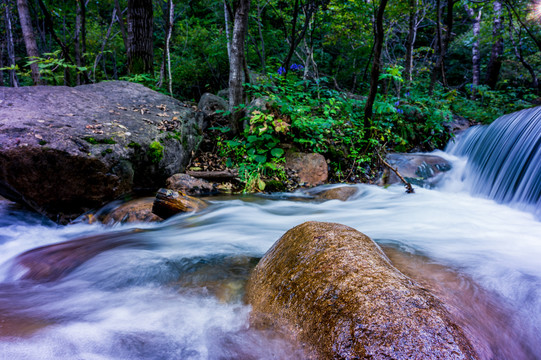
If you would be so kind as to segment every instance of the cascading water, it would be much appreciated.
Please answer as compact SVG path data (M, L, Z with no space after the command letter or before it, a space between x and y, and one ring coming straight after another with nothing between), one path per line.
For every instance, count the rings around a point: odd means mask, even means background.
M541 106L505 115L499 118L489 126L477 126L470 129L459 137L456 142L450 144L447 151L451 154L461 157L467 157L467 163L464 174L464 181L473 195L480 195L533 212L537 217L541 219Z
M358 193L347 202L311 200L298 194L278 194L268 197L245 196L208 199L210 207L200 213L178 215L161 223L106 226L98 224L74 224L62 227L5 201L0 201L0 359L104 359L303 359L302 349L270 330L252 329L249 324L250 307L242 302L242 289L250 271L258 260L285 231L305 221L332 221L354 227L385 247L393 260L403 268L434 278L433 284L447 292L437 294L450 299L448 303L469 333L478 335L484 359L541 359L541 222L530 213L461 190L463 176L476 194L495 197L499 201L539 206L539 123L539 108L503 117L489 127L473 129L455 144L452 153L461 157L443 153L454 165L441 189L416 189L416 194L405 194L402 186L385 188L369 185L356 185ZM55 256L55 249L62 250L60 261L72 259L71 265L51 273L39 260L41 246ZM79 249L100 249L94 256L80 256ZM464 173L461 166L467 157L471 160ZM490 155L507 154L498 161ZM56 243L64 243L57 248L49 246Z

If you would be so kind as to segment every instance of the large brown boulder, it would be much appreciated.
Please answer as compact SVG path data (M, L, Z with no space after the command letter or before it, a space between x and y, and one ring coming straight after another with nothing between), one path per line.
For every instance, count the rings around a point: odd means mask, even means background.
M11 88L3 88L0 103L0 194L11 200L23 203L54 220L64 223L91 209L98 208L124 194L137 189L158 189L168 177L183 170L202 139L203 114L177 100L134 83L113 81L71 88L62 86L42 86Z
M328 169L326 161L323 155L315 153L305 153L290 151L288 151L285 158L286 162L285 167L294 171L295 171L298 177L298 181L301 185L310 186L314 186L324 184L328 179Z
M316 222L307 222L290 230L277 241L261 260L251 275L247 288L247 300L253 307L253 322L257 325L272 325L289 331L319 359L476 359L477 355L462 331L456 326L448 312L439 300L394 268L380 249L370 238L352 228L340 224Z

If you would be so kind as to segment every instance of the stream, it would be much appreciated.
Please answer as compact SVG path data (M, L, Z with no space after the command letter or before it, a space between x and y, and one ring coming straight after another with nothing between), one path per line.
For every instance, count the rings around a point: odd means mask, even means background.
M290 228L309 220L337 222L350 226L368 235L381 246L399 269L416 280L433 288L436 295L446 300L449 308L467 332L480 339L478 347L487 359L541 359L541 229L539 201L539 163L535 158L540 152L541 127L537 108L535 138L531 145L532 156L516 154L534 165L533 173L518 170L519 175L534 185L508 185L517 189L527 187L525 196L492 196L485 185L476 190L479 180L472 180L474 150L461 148L461 138L445 152L436 152L454 165L435 189L416 188L415 194L406 194L402 186L379 187L372 185L356 185L358 193L347 202L314 200L301 193L207 198L211 205L202 212L178 215L161 223L106 226L99 224L76 224L60 226L13 203L0 201L0 359L303 359L301 346L270 330L250 328L250 307L242 302L244 286L251 270L277 239ZM86 237L103 241L123 241L119 245L83 261L74 269L48 281L36 281L26 276L28 269L17 263L16 256L34 248Z

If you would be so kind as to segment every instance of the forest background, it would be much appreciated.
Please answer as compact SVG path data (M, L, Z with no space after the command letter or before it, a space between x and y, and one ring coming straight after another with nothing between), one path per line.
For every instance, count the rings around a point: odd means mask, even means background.
M368 181L373 178L379 155L387 151L425 151L443 147L452 136L445 125L460 117L486 125L503 114L540 104L541 38L541 3L521 0L484 1L444 0L371 1L367 0L222 0L179 1L175 0L62 0L1 0L0 5L0 86L63 85L71 86L115 79L137 82L182 100L197 102L204 93L219 93L228 99L228 110L212 123L206 134L224 166L237 168L246 189L264 190L266 178L285 179L284 152L290 148L321 153L328 159L333 181ZM258 109L249 106L254 97L262 99L268 105Z

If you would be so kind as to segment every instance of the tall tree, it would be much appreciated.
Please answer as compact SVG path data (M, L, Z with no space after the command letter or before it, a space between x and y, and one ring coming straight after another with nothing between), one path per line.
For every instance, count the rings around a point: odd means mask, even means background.
M128 69L131 74L153 73L153 11L152 0L128 0L127 21L128 19L128 46L127 51L128 65Z
M229 76L229 108L231 113L230 122L230 127L233 134L239 134L239 120L243 117L243 113L242 109L238 109L238 106L243 103L244 97L243 88L244 66L246 53L245 52L245 40L247 29L248 19L250 4L250 0L236 0L231 8L233 9L233 28L229 58L230 67Z
M4 17L6 33L6 38L9 66L13 68L8 71L9 75L9 81L11 87L18 87L19 84L16 72L14 68L16 64L15 57L15 49L13 37L13 28L12 23L10 5L6 1L4 11Z
M84 54L86 51L86 7L85 0L78 0L77 5L76 24L74 41L75 49L75 53L76 65L80 68L85 66L84 58ZM77 73L77 84L79 85L83 82L82 79L81 73L79 70Z
M39 54L32 24L32 22L27 2L26 0L17 0L17 4L20 22L27 53L28 58L35 58L39 57ZM30 64L31 73L34 84L45 84L40 78L40 74L39 67L37 61Z
M444 61L450 42L452 36L453 18L453 9L455 0L447 0L447 10L445 23L446 25L446 33L443 37L441 26L441 13L440 0L437 0L437 36L438 40L437 43L439 50L439 54L433 68L431 75L431 80L429 86L429 94L432 95L438 73L441 73L444 85L446 85L445 70Z
M478 8L477 14L473 7L468 4L469 3L464 3L465 9L472 23L473 38L474 38L472 45L472 98L476 97L476 90L480 83L480 58L479 45L480 27L480 23L482 12L482 8Z
M523 55L522 44L522 39L521 28L518 29L518 33L515 29L513 22L513 16L510 10L508 8L509 20L509 38L513 46L514 52L517 58L525 68L529 72L532 79L532 86L539 94L539 81L535 71L532 65L525 59ZM517 32L518 43L514 40L515 32Z
M364 117L365 139L369 136L368 130L372 120L373 110L373 106L377 93L378 83L381 67L381 53L384 40L383 17L388 0L381 0L377 12L374 28L374 52L371 72L369 93L364 110Z
M412 79L413 57L413 51L417 33L418 23L418 0L409 0L408 3L410 9L409 20L409 29L407 41L406 46L405 71L406 75L406 80L411 83Z
M493 37L493 44L490 59L487 68L486 80L486 84L494 89L498 80L501 67L502 63L501 56L503 53L503 38L501 29L502 29L503 16L502 13L502 6L500 1L494 0L493 3L494 18L492 35Z

